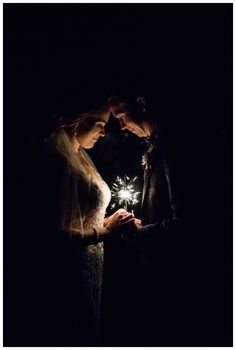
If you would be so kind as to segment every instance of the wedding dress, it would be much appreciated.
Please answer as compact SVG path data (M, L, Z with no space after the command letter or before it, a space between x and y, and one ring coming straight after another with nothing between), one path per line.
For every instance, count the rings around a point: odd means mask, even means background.
M54 263L59 282L56 293L60 296L56 296L58 303L57 314L58 320L54 321L59 325L56 339L62 338L63 346L98 346L100 338L100 319L102 282L104 251L103 242L95 244L88 244L87 238L74 240L72 236L65 235L59 246L58 252L54 251L52 258L59 262ZM75 173L68 167L68 163L59 154L54 154L48 157L45 183L47 184L47 190L50 194L45 203L49 217L46 223L58 221L52 217L59 217L57 212L59 209L62 227L71 227L81 232L91 231L100 229L103 225L106 209L110 201L111 197L110 189L100 176L97 171L92 161L85 151L81 149L78 155L78 162L81 156L85 159L92 171L87 175L87 181L84 181L80 173Z

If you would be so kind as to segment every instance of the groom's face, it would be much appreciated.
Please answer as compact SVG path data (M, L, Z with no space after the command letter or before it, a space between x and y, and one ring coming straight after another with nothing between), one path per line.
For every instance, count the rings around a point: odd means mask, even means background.
M112 108L111 107L111 111L115 118L119 120L121 130L127 130L131 132L139 137L144 137L148 136L142 124L142 122L139 122L134 120L128 115L122 111L116 111Z

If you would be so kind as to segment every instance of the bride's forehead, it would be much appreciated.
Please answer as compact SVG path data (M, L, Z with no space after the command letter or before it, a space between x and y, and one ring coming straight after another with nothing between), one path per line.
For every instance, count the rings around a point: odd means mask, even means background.
M101 115L97 118L96 122L100 122L107 123L109 119L110 115L110 112L106 112L108 113L105 113Z

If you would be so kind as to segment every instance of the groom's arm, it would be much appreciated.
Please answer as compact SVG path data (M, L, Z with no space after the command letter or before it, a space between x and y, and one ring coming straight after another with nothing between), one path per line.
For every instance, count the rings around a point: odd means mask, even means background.
M190 191L191 186L189 180L188 171L186 161L182 160L179 154L177 156L175 148L167 148L164 157L164 166L165 176L168 187L169 200L172 210L170 215L166 217L161 221L152 223L138 228L137 233L137 237L144 239L154 238L155 239L167 239L171 236L178 239L186 230L190 223L191 219L191 206L188 199L187 193Z

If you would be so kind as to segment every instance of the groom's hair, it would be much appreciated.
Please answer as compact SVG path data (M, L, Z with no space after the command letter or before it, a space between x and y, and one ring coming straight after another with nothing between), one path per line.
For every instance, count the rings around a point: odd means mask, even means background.
M150 100L145 96L140 94L130 95L112 94L108 100L108 105L113 108L114 111L121 112L121 111L128 115L133 121L151 120L155 119L156 115L156 114L152 108L151 109Z

